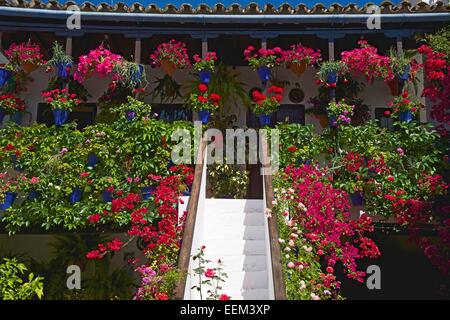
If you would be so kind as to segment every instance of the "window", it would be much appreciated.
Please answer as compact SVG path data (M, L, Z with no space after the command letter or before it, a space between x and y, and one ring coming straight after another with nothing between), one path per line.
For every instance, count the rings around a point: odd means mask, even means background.
M305 106L296 104L282 104L278 110L271 115L271 124L280 123L294 123L305 124ZM247 117L247 127L252 128L259 128L260 126L258 117L248 110Z
M182 104L152 104L152 113L158 114L157 118L167 122L181 120L192 121L192 113L191 109L184 108Z

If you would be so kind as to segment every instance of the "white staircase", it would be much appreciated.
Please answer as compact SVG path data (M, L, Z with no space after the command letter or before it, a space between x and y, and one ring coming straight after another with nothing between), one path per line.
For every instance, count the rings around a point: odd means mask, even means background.
M218 259L222 259L224 271L228 275L221 292L230 296L234 300L258 300L273 299L273 290L270 260L270 250L268 242L267 220L264 214L263 200L208 199L204 199L203 206L198 212L192 250L192 254L196 254L198 247L205 246L205 258L215 263ZM189 289L197 282L196 276L191 272L189 273L185 296L186 299L199 299L198 292ZM190 263L190 270L196 267L196 263Z

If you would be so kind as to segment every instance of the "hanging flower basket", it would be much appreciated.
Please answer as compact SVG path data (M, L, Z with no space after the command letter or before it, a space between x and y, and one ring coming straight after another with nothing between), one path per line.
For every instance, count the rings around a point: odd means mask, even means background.
M70 74L70 72L72 65L71 63L64 63L60 62L62 63L58 63L57 68L57 76L60 78L67 78Z
M403 72L397 75L398 79L401 81L407 81L409 78L411 68L410 65L408 65L404 67Z
M17 193L13 192L5 192L5 195L4 202L1 206L1 209L4 210L5 210L11 207L13 204L17 196Z
M272 114L261 114L257 117L259 118L260 126L262 127L266 126L270 126L271 124L271 118Z
M259 78L262 83L267 83L270 79L270 68L265 66L262 66L258 68L257 71Z
M24 61L26 62L22 62L21 65L22 70L27 74L29 74L36 70L39 66L38 64L28 62Z
M176 65L168 60L165 60L161 61L161 67L164 71L165 73L171 77L172 77L177 69Z
M60 126L61 126L67 122L70 112L69 110L65 110L57 108L52 111L53 116L55 125L59 127Z
M13 73L13 72L4 68L0 68L0 88L2 88L9 80L12 77Z
M291 70L296 76L300 76L301 75L306 71L307 67L308 66L306 62L300 63L301 64L295 63L290 62L288 65L289 70Z
M209 121L211 114L211 110L207 109L203 110L199 110L198 113L199 117L202 122L202 124L207 124Z
M327 74L327 79L326 79L328 84L336 84L338 81L338 73L336 72L331 72Z
M207 70L201 70L203 71L199 71L199 74L200 82L204 84L208 84L210 82L211 76L211 71Z
M94 153L90 153L89 152L87 161L88 167L90 167L94 168L100 161L99 157Z

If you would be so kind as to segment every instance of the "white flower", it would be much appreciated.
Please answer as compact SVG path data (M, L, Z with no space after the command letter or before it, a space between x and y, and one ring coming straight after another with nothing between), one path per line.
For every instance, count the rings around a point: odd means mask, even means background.
M284 251L289 252L291 251L291 248L287 247L285 247Z
M267 218L271 218L272 216L272 211L268 208L265 209L265 214Z
M280 244L285 242L285 240L280 238L279 237L278 241Z
M298 234L294 233L291 233L290 236L291 238L296 239L298 238Z
M303 248L305 251L310 252L312 251L312 247L308 247L305 245L304 244Z
M299 271L301 271L305 268L304 267L301 263L298 267Z
M61 190L61 188L62 187L58 186L53 187L57 190Z
M300 283L300 290L304 290L306 288L306 284L304 280L301 280Z
M294 247L295 246L295 242L292 240L291 239L288 243L288 244L290 247Z
M325 290L322 292L326 295L331 295L331 292L329 290Z
M48 185L50 187L54 186L52 185L54 184L50 182Z
M273 200L272 203L272 205L276 206L277 205L277 201L275 200Z
M303 211L306 212L307 210L306 206L302 203L300 201L298 204L298 208Z
M288 193L292 194L293 192L294 194L294 189L293 188L289 188L288 191Z
M311 293L311 298L314 300L320 300L320 297L313 293Z

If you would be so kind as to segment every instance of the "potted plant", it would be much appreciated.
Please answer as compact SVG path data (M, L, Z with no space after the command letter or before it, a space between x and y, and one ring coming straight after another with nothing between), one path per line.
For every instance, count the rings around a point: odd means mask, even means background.
M0 66L0 89L3 88L3 87L11 78L13 76L14 68L12 64L3 64L1 65Z
M113 81L117 82L121 86L130 88L134 89L140 87L144 87L147 83L145 69L143 65L123 60L114 65L114 70Z
M320 65L320 69L318 73L319 79L322 83L326 83L329 87L333 87L335 88L338 81L338 77L346 74L347 70L346 64L341 61L325 61Z
M378 54L377 48L370 45L365 40L361 40L357 43L361 46L350 51L345 51L341 53L341 59L347 66L350 72L355 75L363 75L367 81L372 81L375 79L383 79L384 81L388 81L394 77L392 73L389 57Z
M21 119L21 115L25 110L25 104L24 100L16 97L10 93L8 93L0 96L0 123L4 120L5 115L9 115L16 123L20 124Z
M328 113L329 127L336 127L339 125L345 125L350 124L353 113L354 106L346 104L344 100L337 103L333 101L329 103L329 104L327 109Z
M52 50L53 54L51 59L47 62L47 66L57 69L57 76L64 79L68 78L70 75L71 68L73 64L73 58L66 54L64 48L56 40L53 45Z
M111 108L111 112L120 113L122 118L124 118L128 121L132 121L132 120L150 116L151 110L151 106L142 101L140 101L130 96L127 97L127 102Z
M151 196L152 196L156 189L156 186L159 185L159 181L160 181L162 177L158 175L150 174L148 174L146 178L140 181L139 185L141 192L143 200L149 200Z
M28 74L36 70L39 66L43 64L43 55L40 50L40 46L29 41L27 43L23 43L17 44L13 43L5 52L6 57L9 59L12 64L16 65L21 67L24 72Z
M203 124L207 124L209 120L212 111L217 110L219 107L220 96L215 93L208 93L208 87L204 84L199 84L196 91L192 93L189 98L189 104L193 110L199 111L198 112L199 117Z
M150 57L154 62L156 64L162 67L166 74L172 77L177 69L182 69L192 66L188 56L186 44L173 39L168 42L159 44L156 50Z
M103 176L98 179L94 179L94 184L95 190L101 194L101 197L104 203L111 203L114 197L114 192L115 192L118 185L118 181L111 176Z
M314 50L308 47L304 46L300 44L292 45L290 50L285 50L282 55L287 67L295 74L299 76L304 73L307 67L317 64L321 61L321 57L320 50Z
M260 48L256 54L254 46L248 46L244 51L244 55L245 59L253 69L257 71L260 80L263 84L267 83L270 79L270 69L276 66L280 66L283 62L282 49L278 47L271 49Z
M41 96L45 99L51 109L53 114L54 120L56 126L60 126L64 124L68 119L69 114L73 109L79 105L81 101L78 99L76 94L72 93L72 94L65 88L63 89L54 89L50 91L41 92Z
M99 47L89 52L88 55L83 55L79 57L79 62L76 70L73 76L75 80L81 83L88 79L91 75L95 73L102 77L112 73L114 69L115 65L123 61L123 57L119 55L113 53L109 50L104 48L102 43Z
M1 187L3 202L1 205L1 210L5 210L11 207L13 204L17 196L18 188L18 181L7 173L0 173L0 181L2 181L2 187Z
M216 59L217 61L217 56L215 52L207 52L206 56L202 59L197 53L193 57L194 62L193 66L193 70L198 73L200 80L200 82L204 84L208 84L210 81L211 77L211 73L214 72L215 66L214 66Z
M409 93L406 91L399 96L393 98L395 100L387 105L392 108L392 114L390 111L389 114L394 117L398 117L400 122L411 122L416 114L423 106L421 102L417 100L413 100L409 99Z
M267 96L259 91L255 89L252 93L252 98L254 102L253 109L253 113L259 116L261 126L270 125L271 114L276 111L279 107L282 100L282 96L284 89L280 87L274 86L270 86L267 91L268 95Z

